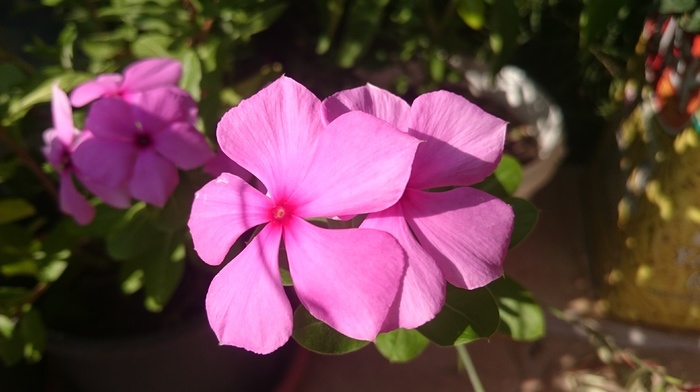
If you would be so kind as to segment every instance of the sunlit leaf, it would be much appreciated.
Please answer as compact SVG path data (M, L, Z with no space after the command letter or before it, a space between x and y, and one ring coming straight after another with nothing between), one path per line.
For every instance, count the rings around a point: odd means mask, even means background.
M513 339L519 341L529 341L536 340L544 336L545 332L545 321L542 309L533 298L532 294L511 278L505 277L496 280L487 286L496 300L498 305L501 322L499 326L499 331L510 336Z
M471 28L475 30L479 30L484 26L485 20L485 5L484 0L459 0L457 4L457 12L461 19Z
M5 199L0 200L0 224L4 224L13 222L34 215L36 211L33 205L23 199L15 198Z
M183 75L179 85L181 87L189 92L195 101L199 101L201 96L201 88L200 84L202 79L202 69L200 60L196 52L192 50L186 50L182 58Z
M410 361L422 353L429 343L429 340L419 332L415 330L398 329L396 330L378 335L375 341L376 348L385 358L394 363L400 363Z
M664 14L671 13L682 13L695 10L697 9L699 5L697 0L660 0L659 12Z
M294 324L292 336L300 345L312 351L324 354L343 354L358 350L363 347L369 344L369 342L352 339L338 332L323 322L316 319L301 305L294 313Z

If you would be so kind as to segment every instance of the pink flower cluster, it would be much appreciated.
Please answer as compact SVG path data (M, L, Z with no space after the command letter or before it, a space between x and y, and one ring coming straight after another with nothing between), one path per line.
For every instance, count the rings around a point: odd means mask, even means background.
M189 170L203 165L215 157L205 138L194 126L197 115L197 106L188 93L177 86L182 74L181 63L168 59L147 59L132 64L125 69L123 74L106 74L76 87L69 97L54 85L52 102L53 128L46 131L44 152L49 162L60 175L59 195L61 209L81 224L87 224L94 218L94 207L76 187L75 180L79 181L86 189L114 208L128 208L133 198L162 207L179 182L178 169ZM82 132L74 126L71 106L80 107L91 103Z
M443 91L424 94L410 104L384 90L369 86L339 92L323 101L295 81L284 76L223 115L217 130L218 142L225 155L258 178L267 193L262 192L235 175L225 172L197 192L188 224L199 256L211 266L224 262L236 240L254 227L256 234L241 252L226 264L212 281L206 300L208 319L220 342L260 353L273 352L289 339L293 326L292 308L283 288L279 260L284 253L297 297L313 316L351 338L373 341L379 333L399 328L415 328L433 319L445 302L446 282L466 290L482 286L503 275L503 262L513 226L513 211L505 202L470 186L486 178L496 167L502 155L506 123L488 114L460 96ZM319 227L317 218L342 219L367 214L360 227L340 229Z

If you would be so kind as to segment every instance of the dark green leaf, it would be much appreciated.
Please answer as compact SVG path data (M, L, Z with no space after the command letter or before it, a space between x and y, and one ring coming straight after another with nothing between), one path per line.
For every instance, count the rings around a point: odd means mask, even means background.
M583 49L589 45L600 42L608 33L608 26L617 18L618 10L629 2L629 0L588 0L585 4L579 20L580 31L580 44Z
M523 240L530 233L537 223L539 211L535 206L528 201L520 198L507 198L505 201L512 206L515 216L514 227L509 247L512 248Z
M495 74L511 57L516 48L516 42L519 32L519 18L518 11L513 0L494 0L493 7L491 14L491 25L492 31L490 32L489 39L490 46L495 56L492 63L492 72Z
M175 290L181 281L184 270L185 262L185 250L182 241L182 235L171 234L168 239L159 246L148 251L141 255L137 258L143 269L143 278L146 298L145 307L149 310L155 312L160 312L170 299Z
M379 28L383 15L384 10L390 0L355 0L348 8L346 14L345 28L340 42L338 64L342 67L347 68L352 67L360 56L372 42Z
M46 346L46 329L38 311L31 309L23 314L19 322L19 326L23 342L23 346L24 358L29 362L38 362L41 358Z
M30 292L28 289L20 287L0 286L0 314L12 314L17 313L22 306L30 298Z
M487 286L495 298L498 304L501 321L499 327L499 331L508 335L513 339L517 341L529 341L536 340L544 336L545 332L545 321L543 312L541 308L534 299L532 294L515 281L509 277L505 277L492 282Z
M129 209L122 222L118 225L114 231L107 236L107 251L112 258L119 260L123 260L132 258L154 248L162 247L162 244L165 237L165 233L156 229L154 225L151 213L144 203L138 203Z
M387 333L383 333L377 336L375 343L378 351L391 362L396 363L400 363L410 361L422 353L429 343L428 339L416 330L398 329Z
M14 365L22 359L24 351L23 343L20 334L17 330L17 325L15 321L4 315L0 314L0 357L5 365Z
M312 351L324 354L343 354L355 351L369 344L369 342L352 339L343 335L324 323L315 318L301 305L294 313L294 326L292 336L300 345Z
M31 216L35 214L35 209L33 205L23 199L15 198L10 199L4 199L0 200L0 224L4 224L9 223Z
M499 310L494 298L486 287L472 290L462 290L448 284L446 302L442 310L433 320L418 328L421 333L433 342L443 346L449 346L467 343L482 338L487 338L497 331L499 323Z
M316 3L321 17L317 21L321 24L316 49L316 53L323 54L327 52L341 22L344 11L346 0L317 0Z
M674 13L682 13L696 10L698 7L698 0L660 0L659 12L663 14Z

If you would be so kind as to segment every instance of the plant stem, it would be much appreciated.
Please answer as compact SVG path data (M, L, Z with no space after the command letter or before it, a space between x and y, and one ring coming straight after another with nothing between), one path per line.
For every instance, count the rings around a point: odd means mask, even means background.
M460 360L465 369L475 392L486 392L482 384L469 354L466 348L466 345L457 345L455 347L458 354Z

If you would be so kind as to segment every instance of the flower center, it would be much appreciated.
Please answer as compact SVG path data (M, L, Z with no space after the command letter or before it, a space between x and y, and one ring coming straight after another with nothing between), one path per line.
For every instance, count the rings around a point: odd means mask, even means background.
M270 210L271 216L271 220L274 222L283 223L288 219L291 214L289 207L285 203L281 203L276 205Z
M146 134L139 134L135 139L136 146L143 149L144 148L151 146L152 142L150 135Z

